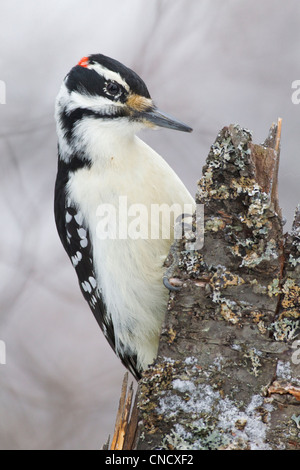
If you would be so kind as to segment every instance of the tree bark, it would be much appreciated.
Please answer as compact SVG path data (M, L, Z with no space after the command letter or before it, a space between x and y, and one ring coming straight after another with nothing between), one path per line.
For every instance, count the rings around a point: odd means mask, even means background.
M161 337L158 360L145 373L139 386L140 434L136 449L300 449L300 342L297 342L300 321L300 211L297 210L292 232L284 238L278 198L277 181L279 161L280 122L273 126L264 145L253 145L250 131L232 125L223 129L212 146L200 179L196 199L197 204L204 204L204 245L200 251L189 252L184 249L186 240L182 240L176 277L183 282L181 290L170 295L167 314Z
M252 144L251 132L236 125L225 127L219 134L208 155L198 187L196 202L204 205L204 245L199 251L188 251L186 247L192 235L184 237L176 246L178 261L175 274L181 290L170 294L166 317L160 340L158 359L145 372L137 390L138 411L138 434L133 445L135 449L167 449L171 450L194 449L300 449L300 213L297 209L292 230L288 235L283 235L283 224L278 199L278 174L281 120L272 126L267 140L261 145ZM194 217L194 234L197 234L196 219Z

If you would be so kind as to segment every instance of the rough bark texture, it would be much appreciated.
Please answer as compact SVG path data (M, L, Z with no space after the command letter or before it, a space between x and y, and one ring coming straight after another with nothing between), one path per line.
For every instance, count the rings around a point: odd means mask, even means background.
M299 335L300 313L300 211L297 209L292 232L283 236L281 212L279 208L277 186L280 132L277 125L272 126L269 137L263 145L253 145L250 131L231 124L220 132L211 148L198 185L197 204L204 204L204 219L205 235L203 248L198 251L186 251L184 238L178 248L178 264L175 275L183 283L180 292L171 293L157 360L145 373L138 390L139 424L139 435L136 445L138 449L300 449L300 346Z

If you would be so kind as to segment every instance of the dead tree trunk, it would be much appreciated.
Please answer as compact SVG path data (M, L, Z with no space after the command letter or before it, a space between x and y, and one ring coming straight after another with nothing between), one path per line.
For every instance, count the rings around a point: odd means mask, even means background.
M277 125L273 125L266 141L261 145L253 145L250 132L235 125L224 128L219 134L209 153L198 187L196 202L204 205L204 245L200 251L186 251L184 238L179 249L176 276L182 283L181 291L170 294L166 318L161 337L158 358L144 374L137 393L138 409L138 432L134 449L300 449L300 343L299 339L300 313L300 209L296 213L292 231L284 237L282 219L278 201L277 183L281 120Z

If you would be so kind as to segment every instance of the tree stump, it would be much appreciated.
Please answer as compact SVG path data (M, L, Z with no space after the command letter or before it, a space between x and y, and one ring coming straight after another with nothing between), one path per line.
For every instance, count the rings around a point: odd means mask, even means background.
M181 285L180 291L170 293L166 317L161 336L157 361L145 371L137 392L138 413L134 413L137 431L128 448L141 449L194 450L213 449L300 449L300 208L297 209L292 230L288 235L283 235L283 223L278 198L278 176L281 124L281 120L272 126L268 137L262 145L253 144L251 132L236 125L225 127L218 135L209 152L198 187L195 203L204 205L204 245L199 251L188 251L186 247L191 238L184 238L176 245L178 260L175 275ZM194 233L197 234L197 221L194 217Z

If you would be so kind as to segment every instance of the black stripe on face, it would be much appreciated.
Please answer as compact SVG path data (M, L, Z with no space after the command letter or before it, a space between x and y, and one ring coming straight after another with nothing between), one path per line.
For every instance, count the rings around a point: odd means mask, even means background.
M87 94L93 96L100 96L105 97L113 101L117 100L123 103L126 101L128 94L126 90L119 82L115 82L120 90L117 96L115 96L107 92L107 85L110 80L106 79L95 71L96 70L91 70L85 67L75 66L70 72L67 76L65 84L70 93L73 91L83 94Z
M74 129L77 123L86 117L90 117L96 119L102 119L104 120L120 118L124 117L128 117L128 111L124 108L120 107L113 110L116 111L112 114L102 114L91 109L85 108L77 108L73 111L67 112L64 108L60 114L60 121L65 137L69 144L72 139Z
M60 114L60 120L62 128L64 132L64 134L68 142L70 142L72 138L74 127L78 121L87 116L97 116L97 113L89 109L78 108L73 111L69 113L68 114L64 108Z
M80 66L74 66L71 70L67 76L66 81L66 86L70 92L75 91L82 93L86 92L91 95L98 95L103 96L103 89L105 85L104 77L102 77L96 72Z

